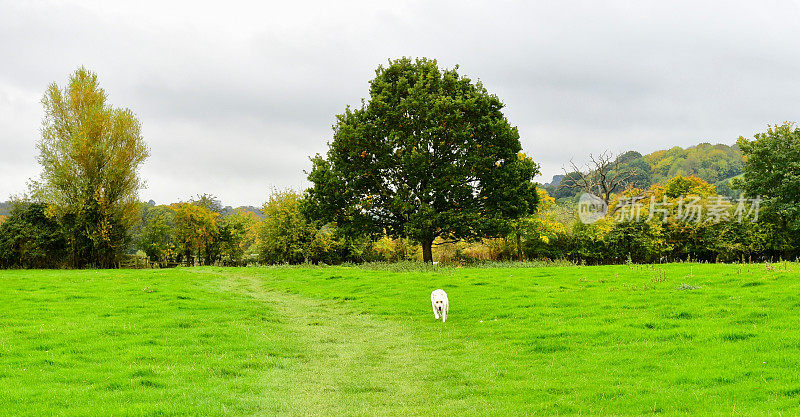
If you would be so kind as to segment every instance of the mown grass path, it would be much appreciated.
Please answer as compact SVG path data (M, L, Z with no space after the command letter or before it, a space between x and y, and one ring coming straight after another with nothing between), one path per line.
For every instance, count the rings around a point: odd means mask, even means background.
M390 321L377 319L368 314L359 314L342 302L309 298L285 292L265 289L262 280L250 276L223 270L215 273L227 277L223 282L225 290L234 291L254 298L268 305L292 334L294 344L303 352L291 366L291 373L282 381L264 381L273 391L270 395L278 393L284 400L273 411L283 415L375 415L387 410L404 415L411 413L425 415L426 391L435 387L425 378L429 373L427 357L435 352L424 352L413 340L411 329Z

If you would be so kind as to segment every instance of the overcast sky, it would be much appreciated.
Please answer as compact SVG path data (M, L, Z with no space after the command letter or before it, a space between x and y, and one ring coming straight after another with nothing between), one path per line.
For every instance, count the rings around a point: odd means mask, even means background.
M506 104L505 115L519 129L524 150L542 165L544 183L572 158L582 162L590 152L634 150L644 152L705 142L733 144L740 134L748 137L774 123L800 118L800 3L760 1L737 5L733 2L568 2L364 1L198 2L138 1L122 4L106 1L0 1L0 199L25 191L27 179L38 176L35 147L42 116L41 96L49 83L65 84L69 74L81 65L96 72L113 105L132 109L140 119L151 154L140 171L148 185L140 197L167 204L203 193L215 194L227 205L262 204L271 187L305 188L310 154L325 153L335 115L368 95L368 84L377 66L400 56L436 58L442 66L460 65L461 73L481 81Z

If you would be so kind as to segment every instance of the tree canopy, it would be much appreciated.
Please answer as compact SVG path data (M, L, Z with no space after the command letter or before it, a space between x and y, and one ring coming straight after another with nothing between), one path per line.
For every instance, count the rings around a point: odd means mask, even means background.
M191 203L178 203L170 206L174 212L174 235L177 246L187 265L191 265L197 260L201 262L211 262L210 253L217 238L219 227L217 220L219 214L203 206Z
M466 239L501 234L508 230L510 220L533 213L537 202L537 193L532 179L538 172L538 165L522 153L517 129L508 122L502 112L503 104L498 97L489 93L480 82L474 82L459 73L457 68L441 70L435 60L401 58L377 69L376 76L370 83L369 99L356 109L347 108L337 119L327 155L312 157L313 167L307 176L314 186L307 190L308 206L316 218L337 223L345 230L361 232L386 233L391 236L413 238L423 244L423 260L431 261L431 244L438 237Z
M149 155L140 131L140 123L131 110L113 107L107 103L107 95L99 85L96 74L81 68L70 76L67 86L63 89L54 83L49 86L42 100L45 112L38 149L40 153L38 159L43 168L40 182L34 183L34 196L48 205L48 214L58 220L66 230L73 266L80 267L89 264L105 267L113 265L118 254L125 249L128 229L138 220L138 190L144 186L138 174L138 167Z
M784 225L790 226L796 230L800 229L800 153L800 128L789 122L781 125L769 127L767 132L756 134L753 140L742 137L738 139L738 144L745 156L745 174L734 182L736 187L743 189L745 193L751 197L761 197L772 215L778 217Z
M63 255L66 250L66 241L58 223L46 215L47 208L45 204L18 201L5 222L0 222L0 267L39 268L57 268L62 266Z
M721 144L702 143L685 149L677 146L667 150L659 150L643 157L652 168L652 183L662 182L679 175L688 176L695 176L710 183L714 183L741 174L743 169L742 153L738 147Z
M677 176L665 182L664 187L654 186L656 193L656 197L660 198L664 195L670 198L677 198L683 196L694 196L707 197L716 194L715 187L707 182L697 177L693 176L683 177L685 176Z
M259 256L262 262L273 264L283 262L294 264L300 263L306 260L305 249L308 244L313 238L315 231L313 227L307 220L301 211L301 195L290 191L276 191L270 195L263 208L265 216L261 228L260 235Z

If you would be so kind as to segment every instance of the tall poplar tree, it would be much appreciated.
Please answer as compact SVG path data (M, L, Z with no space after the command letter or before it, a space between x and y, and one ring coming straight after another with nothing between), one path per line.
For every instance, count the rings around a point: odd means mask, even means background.
M106 92L99 86L96 74L81 67L71 75L64 89L54 83L49 86L42 100L45 112L38 149L38 160L42 167L41 179L33 184L33 194L48 205L48 214L57 219L65 230L73 267L95 266L100 267L112 267L127 243L129 229L137 219L138 205L138 192L144 185L137 170L149 154L141 134L141 125L132 111L125 108L116 108L108 104Z

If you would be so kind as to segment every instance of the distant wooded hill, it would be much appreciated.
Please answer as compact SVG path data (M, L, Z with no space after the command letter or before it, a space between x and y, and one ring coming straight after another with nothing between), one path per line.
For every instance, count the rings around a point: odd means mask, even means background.
M223 210L222 214L227 215L233 213L238 210L241 210L247 212L252 212L260 218L264 218L264 215L261 209L253 206L242 206L235 208L230 207L232 206L226 206Z
M736 145L701 143L685 149L677 146L667 150L661 150L645 155L635 151L626 152L620 156L620 161L635 173L628 182L637 188L646 188L653 184L660 183L679 175L688 176L693 175L717 186L717 192L724 195L737 195L736 190L732 190L728 187L728 183L731 178L741 175L743 171L743 164L742 153ZM556 198L572 197L578 194L579 190L558 187L566 175L553 176L553 182L544 185L548 192Z
M710 183L714 183L740 175L743 171L743 164L742 153L736 145L730 146L722 144L712 145L708 143L703 143L686 149L675 147L668 150L660 150L644 156L644 160L649 164L652 170L651 178L654 183L661 182L678 175L694 175Z

